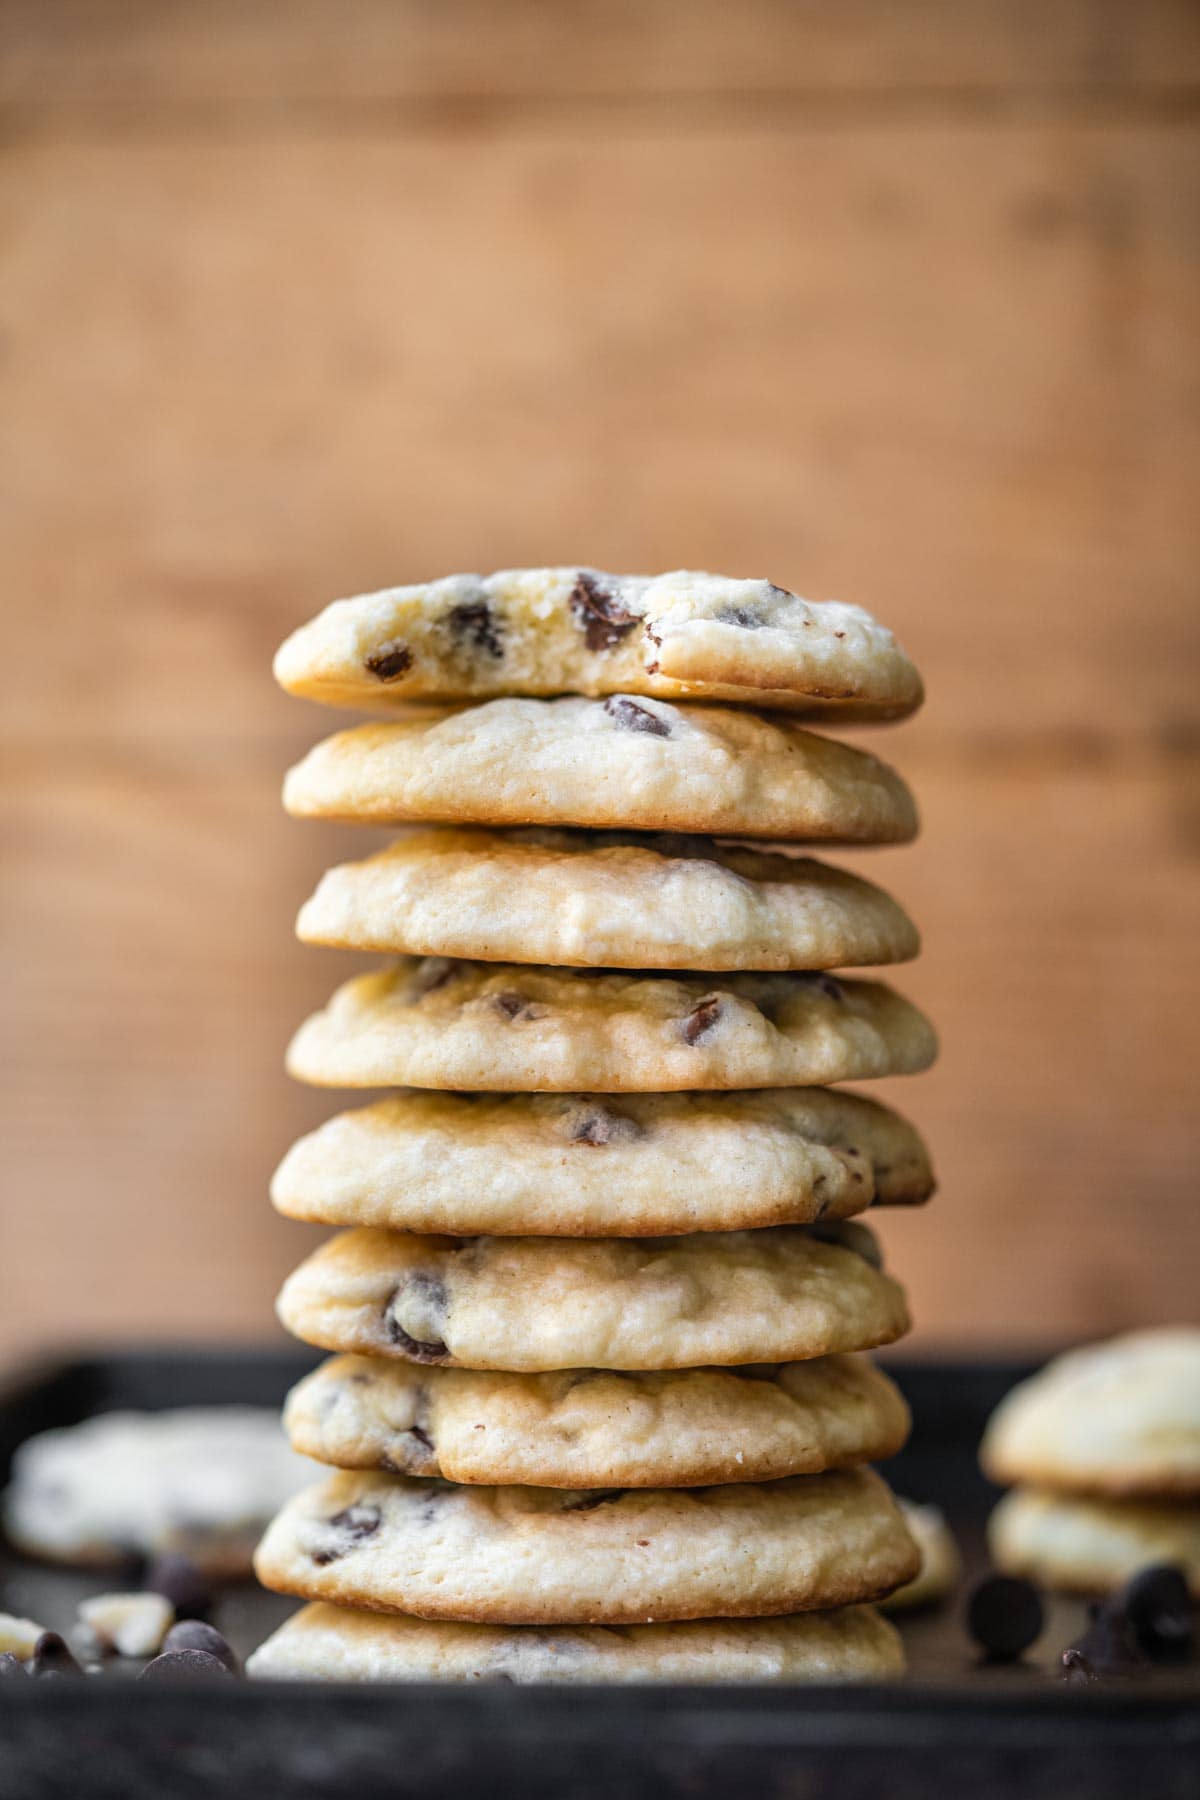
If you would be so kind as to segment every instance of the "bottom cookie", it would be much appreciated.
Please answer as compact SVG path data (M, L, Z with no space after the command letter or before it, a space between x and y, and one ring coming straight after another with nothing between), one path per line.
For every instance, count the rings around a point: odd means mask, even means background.
M410 1617L360 1613L321 1602L303 1607L248 1659L247 1674L256 1679L408 1682L498 1680L518 1683L795 1682L833 1682L889 1679L904 1673L904 1655L897 1631L868 1606L764 1620L695 1621L626 1627L504 1627L423 1621Z
M990 1551L997 1565L1008 1572L1032 1577L1049 1587L1074 1592L1102 1592L1119 1585L1147 1564L1176 1563L1184 1569L1193 1594L1200 1598L1200 1506L1068 1497L1019 1487L1005 1496L991 1515L988 1530Z

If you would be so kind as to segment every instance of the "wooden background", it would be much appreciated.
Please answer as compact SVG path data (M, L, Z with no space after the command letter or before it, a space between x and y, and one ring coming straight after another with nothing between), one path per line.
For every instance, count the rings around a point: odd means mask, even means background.
M324 861L355 851L353 835L286 822L276 802L283 767L337 719L275 693L268 658L284 631L336 594L461 569L561 559L621 568L711 567L865 602L896 626L926 671L931 699L919 722L873 739L918 787L927 827L920 847L872 863L924 925L928 954L900 979L943 1028L941 1067L896 1089L933 1140L944 1185L932 1210L883 1222L893 1263L909 1278L924 1344L1049 1339L1197 1312L1197 789L1200 8L1181 0L851 0L445 1L6 0L0 7L0 399L3 610L0 1351L100 1334L267 1335L276 1283L312 1238L270 1214L266 1178L290 1137L331 1108L287 1083L279 1065L288 1031L350 965L292 942L291 917Z

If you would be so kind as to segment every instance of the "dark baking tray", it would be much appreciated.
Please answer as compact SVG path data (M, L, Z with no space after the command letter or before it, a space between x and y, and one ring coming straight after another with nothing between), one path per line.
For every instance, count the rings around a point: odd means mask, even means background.
M1014 1669L983 1669L975 1662L955 1604L903 1622L911 1669L905 1682L871 1688L528 1688L508 1684L380 1688L232 1683L191 1689L138 1686L116 1673L78 1682L0 1684L0 1800L211 1800L218 1795L257 1800L382 1800L391 1795L433 1800L509 1795L574 1800L746 1794L756 1799L925 1800L938 1793L1071 1800L1196 1800L1200 1793L1200 1673L1195 1666L1095 1688L1065 1687L1053 1677L1057 1653L1083 1624L1079 1606L1055 1602L1036 1659ZM94 1354L25 1371L0 1389L0 1480L16 1445L30 1433L109 1409L239 1401L273 1405L315 1358L293 1351L243 1353L172 1349ZM917 1424L911 1444L886 1470L897 1490L944 1507L972 1567L982 1562L982 1526L995 1495L976 1470L975 1447L989 1410L1030 1365L896 1360L889 1365L910 1398ZM0 1551L0 1605L59 1626L70 1622L79 1598L111 1583L26 1562ZM250 1648L292 1607L248 1586L225 1595L217 1620L241 1649Z

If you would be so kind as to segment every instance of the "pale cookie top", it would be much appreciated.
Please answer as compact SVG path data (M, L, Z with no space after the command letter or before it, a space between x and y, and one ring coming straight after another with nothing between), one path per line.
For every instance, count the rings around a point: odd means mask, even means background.
M410 1364L351 1355L332 1358L293 1389L285 1407L285 1429L298 1452L336 1467L374 1469L472 1484L510 1484L576 1488L704 1485L815 1473L890 1457L902 1447L909 1429L908 1409L894 1384L863 1357L834 1356L801 1363L643 1372L589 1370L512 1374Z
M358 726L324 740L287 774L283 803L293 815L385 825L411 823L576 826L856 843L905 842L917 832L916 812L910 792L894 770L865 752L803 730L789 720L725 708L689 706L615 696L604 701L504 699L465 709L421 709L399 721Z
M909 1327L903 1292L874 1262L878 1246L865 1226L843 1224L653 1239L433 1238L362 1229L341 1233L323 1245L289 1277L278 1299L279 1318L294 1335L324 1348L470 1368L518 1371L594 1368L663 1370L701 1365L793 1361L892 1342Z
M508 695L548 696L569 692L598 696L619 693L735 702L845 720L897 719L911 713L923 699L920 676L891 633L860 607L832 601L809 602L767 581L679 571L654 577L613 575L578 566L459 575L335 602L285 640L275 660L276 679L291 693L338 706L381 711L406 700L462 701Z
M134 1552L149 1555L177 1549L217 1575L245 1573L254 1541L271 1514L313 1474L312 1466L291 1451L272 1410L246 1407L196 1408L150 1413L111 1411L76 1425L46 1431L25 1441L15 1452L11 1483L4 1497L4 1529L14 1542L36 1555L68 1563L117 1564Z
M1200 1505L1074 1496L1018 1487L1002 1498L987 1524L989 1549L996 1565L1009 1573L1025 1575L1054 1589L1097 1594L1119 1586L1146 1566L1165 1563L1182 1566L1194 1597L1200 1601Z
M351 980L300 1028L288 1049L287 1068L297 1079L328 1086L405 1086L470 1090L651 1092L774 1086L804 1086L920 1071L936 1054L934 1030L914 1006L884 984L811 973L652 975L407 957Z
M991 1418L981 1449L981 1460L990 1478L1003 1483L1025 1482L1046 1488L1120 1496L1200 1496L1200 1329L1180 1326L1135 1332L1060 1356L1034 1377L1012 1390Z
M752 1484L677 1489L567 1490L522 1486L472 1487L374 1473L340 1472L294 1498L270 1525L255 1558L256 1573L266 1587L312 1599L433 1618L512 1624L571 1623L648 1623L673 1619L760 1616L833 1608L882 1596L917 1573L920 1557L887 1488L872 1471L856 1470Z
M471 1681L487 1680L520 1683L819 1682L892 1679L904 1673L900 1636L868 1605L780 1618L688 1621L623 1627L493 1626L420 1620L410 1616L360 1612L317 1601L296 1612L246 1662L250 1678L372 1682Z
M891 963L914 957L920 945L916 930L899 905L871 882L820 862L690 837L536 830L508 832L443 828L406 835L372 857L329 870L299 914L297 933L306 942L363 950L530 963L647 969L810 970Z
M317 1222L461 1235L635 1236L747 1228L847 1217L873 1205L918 1203L928 1198L935 1185L927 1151L910 1123L873 1101L841 1090L777 1088L726 1093L631 1094L618 1099L585 1094L472 1094L410 1090L332 1118L292 1146L272 1179L271 1194L276 1208L289 1217Z

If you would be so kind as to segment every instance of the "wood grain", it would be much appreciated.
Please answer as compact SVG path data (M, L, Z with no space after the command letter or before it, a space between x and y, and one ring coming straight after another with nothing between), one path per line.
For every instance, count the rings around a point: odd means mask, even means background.
M286 822L276 804L282 768L337 717L279 697L267 674L275 641L336 593L458 569L576 558L614 567L714 566L862 601L897 626L927 673L931 703L914 724L869 738L919 789L927 831L916 849L866 859L923 924L927 954L901 981L942 1027L943 1062L893 1095L929 1129L943 1183L931 1210L882 1224L927 1342L1039 1339L1196 1312L1195 1129L1189 1079L1200 1043L1194 936L1200 877L1196 456L1200 207L1194 9L1170 4L952 5L503 5L26 5L8 4L0 60L0 558L7 626L0 731L0 951L4 982L0 1349L97 1333L265 1334L274 1285L310 1240L269 1213L265 1179L290 1137L330 1108L283 1079L286 1035L351 963L294 945L290 919L321 866L360 840Z

